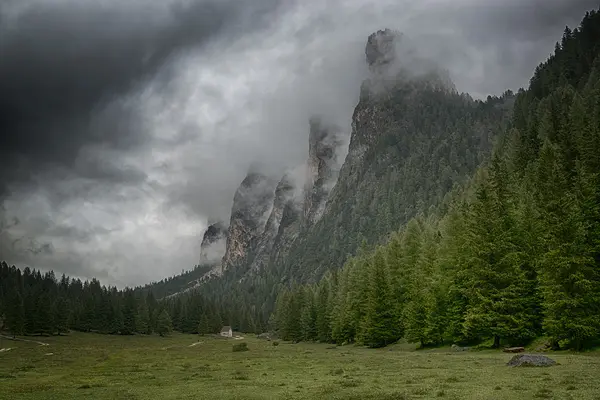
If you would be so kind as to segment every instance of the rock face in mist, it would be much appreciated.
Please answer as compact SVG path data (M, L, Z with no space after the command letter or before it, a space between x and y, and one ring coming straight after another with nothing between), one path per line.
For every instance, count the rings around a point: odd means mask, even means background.
M329 194L336 181L339 169L339 165L336 156L337 150L341 143L341 133L339 128L331 124L326 123L324 117L312 117L309 122L308 157L305 167L304 185L287 174L281 179L275 191L273 207L263 233L254 252L255 257L251 264L251 270L256 273L270 265L281 263L286 256L290 248L302 231L310 228L322 215Z
M254 251L255 255L250 266L252 271L256 271L265 267L269 262L276 242L280 234L281 225L287 205L293 204L296 189L293 182L290 177L286 174L279 182L275 190L273 204L271 211L263 232L259 239Z
M227 238L226 251L221 264L221 270L224 271L235 266L240 266L248 264L248 259L260 240L272 210L276 183L273 179L259 172L251 171L242 182L234 197L231 218Z
M383 29L385 30L380 30L370 35L367 40L367 44L365 50L367 64L372 68L381 66L393 62L396 57L396 42L401 35L400 34L389 29Z
M202 265L219 263L224 254L226 249L227 228L222 222L216 222L218 223L211 224L204 233L201 245L200 258L199 264Z
M227 240L221 262L204 277L219 275L232 268L241 268L256 272L263 270L268 266L282 261L301 232L311 227L322 215L329 194L336 181L339 168L336 152L340 144L340 129L325 122L322 117L312 117L309 122L308 158L304 170L306 175L300 178L286 173L277 184L272 178L257 172L250 172L241 184L234 197L230 223L227 233L223 231L223 225L209 227L204 238L202 248L209 248L219 241ZM201 261L207 259L206 255L201 257Z
M324 210L327 198L332 188L336 181L339 168L336 153L338 147L341 143L341 137L340 128L326 123L322 117L313 117L310 121L309 146L309 155L307 163L307 175L306 184L304 190L304 206L303 221L305 226L314 224L321 216Z

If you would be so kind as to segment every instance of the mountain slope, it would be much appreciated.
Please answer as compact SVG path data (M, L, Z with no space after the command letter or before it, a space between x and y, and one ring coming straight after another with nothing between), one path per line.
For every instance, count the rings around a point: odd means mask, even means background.
M354 254L364 239L369 245L381 241L419 212L426 212L430 207L440 205L455 184L464 182L489 155L494 139L504 128L508 115L502 104L511 100L510 93L494 102L484 103L458 93L443 74L433 69L419 75L405 69L402 60L394 60L393 42L401 38L387 29L369 37L366 53L373 75L362 85L360 102L354 111L349 151L320 221L301 236L294 244L286 261L282 275L304 281L319 277L328 269L341 266L349 255Z

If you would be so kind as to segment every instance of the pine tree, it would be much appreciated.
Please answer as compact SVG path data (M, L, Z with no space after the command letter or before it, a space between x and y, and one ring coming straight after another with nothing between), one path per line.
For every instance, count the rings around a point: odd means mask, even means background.
M317 336L316 320L317 314L315 303L313 288L309 286L303 291L300 321L302 336L302 341L312 341L316 340Z
M122 332L124 323L122 309L120 302L118 298L113 298L111 302L110 307L109 323L107 327L109 333L114 334L118 334Z
M199 323L197 328L198 332L198 334L203 335L210 333L211 333L211 331L208 318L205 312L204 311L201 315Z
M70 312L68 301L62 296L56 300L54 310L54 322L56 331L59 335L68 332L69 328Z
M464 328L467 336L494 337L494 347L499 347L502 338L512 342L524 342L535 336L535 325L530 317L536 306L534 288L525 268L524 254L518 245L512 207L509 202L510 194L504 166L498 158L493 158L488 179L479 186L476 197L467 220L467 242L469 257L465 267L469 275L469 302L465 317Z
M291 295L287 289L283 289L279 294L276 299L275 310L273 316L275 328L277 331L279 336L284 340L289 340L291 336L288 329L287 323L289 319L288 315L290 311L289 305L290 303L290 297Z
M24 303L21 295L18 290L14 289L13 288L14 292L9 298L6 309L6 322L11 333L14 337L18 335L23 335L25 331L25 316Z
M287 307L288 309L285 322L287 336L287 340L291 340L295 342L299 342L303 339L302 324L301 326L302 307L304 300L304 294L302 289L300 286L296 286L290 291L290 295L288 299Z
M156 323L156 319L157 315L156 311L158 307L158 304L156 300L152 291L148 291L146 298L146 303L148 307L149 321L149 331L153 332L155 331Z
M130 335L136 333L136 320L137 308L136 299L134 295L132 290L125 290L124 297L122 307L122 311L123 323L121 331L121 334L126 335Z
M545 316L543 324L545 330L557 346L565 345L580 350L589 345L592 340L600 336L600 323L597 316L600 311L600 272L598 268L600 207L598 205L598 183L596 174L585 174L580 171L575 190L558 194L558 201L546 212L546 228L550 233L546 240L547 249L541 260L541 286L544 299ZM554 170L558 172L561 168L556 166L560 159L551 155L547 159L554 160ZM549 147L546 152L553 153Z
M431 284L428 300L426 304L426 324L425 337L427 338L427 342L434 345L440 345L444 342L446 331L448 324L448 300L447 302L448 285L443 281L444 277L438 276L436 281Z
M173 304L171 312L173 324L174 329L177 330L181 331L181 317L183 306L182 299L179 295Z
M339 283L334 300L331 320L332 328L332 337L335 342L341 344L354 342L357 338L360 327L360 323L364 315L366 298L368 269L369 261L365 254L359 258L352 259L347 262L339 277Z
M166 308L163 308L158 315L157 320L157 325L156 330L159 335L162 336L168 335L172 330L172 322L168 312L167 312Z
M54 324L53 320L52 303L49 294L44 292L37 299L36 305L37 317L37 326L36 333L44 335L50 335L54 333L53 330Z
M332 340L331 335L331 317L329 308L329 304L332 302L331 279L326 275L319 283L317 288L316 303L316 318L315 322L317 339L321 342L329 342Z
M389 271L383 255L383 251L376 251L370 263L369 274L369 280L367 284L367 293L365 311L361 326L361 341L369 347L381 347L392 343L399 339L400 330L398 316L393 313L394 309L392 301L392 292Z
M25 317L24 332L27 334L34 334L39 332L38 327L38 310L36 306L37 304L36 298L37 294L32 292L32 289L27 289L23 294L23 301L25 313Z
M135 326L138 333L147 334L151 334L152 332L150 322L150 317L148 307L146 300L143 295L138 301L138 310L137 310Z

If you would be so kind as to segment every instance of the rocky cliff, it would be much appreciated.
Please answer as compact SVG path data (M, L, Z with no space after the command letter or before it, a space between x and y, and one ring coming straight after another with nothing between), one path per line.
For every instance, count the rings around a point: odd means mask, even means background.
M287 252L302 231L310 228L322 215L330 192L335 184L339 170L339 161L336 156L338 148L342 142L341 130L334 125L327 123L324 117L320 116L309 119L308 157L300 177L290 172L285 174L275 186L273 179L255 171L248 174L236 192L233 203L230 225L226 234L221 231L222 225L209 227L205 235L207 247L217 240L227 240L222 261L206 276L219 275L232 268L258 272L284 259Z
M273 204L271 211L263 232L258 240L256 248L254 251L255 255L250 265L251 270L255 272L262 269L269 264L275 245L280 234L281 225L286 209L290 204L294 205L296 189L294 182L287 173L279 182L275 190ZM295 216L293 220L298 220Z
M249 264L264 231L270 216L275 195L275 189L277 182L271 178L257 171L250 171L237 190L234 197L230 223L227 236L226 250L221 263L221 272L237 266L245 266Z
M327 124L326 120L322 117L314 117L310 119L309 144L309 154L307 162L307 174L304 192L303 225L309 226L315 223L321 216L324 210L327 199L331 190L335 184L339 170L339 163L336 157L336 151L342 142L341 138L342 134L341 129L331 124Z
M199 262L200 265L221 263L220 262L226 250L227 228L221 221L208 226L207 230L204 232L203 239L201 243L201 248Z

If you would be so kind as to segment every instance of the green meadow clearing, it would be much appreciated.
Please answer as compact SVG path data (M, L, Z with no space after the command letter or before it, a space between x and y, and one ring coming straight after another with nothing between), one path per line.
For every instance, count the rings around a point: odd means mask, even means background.
M239 340L176 334L163 338L156 336L114 336L74 333L69 336L42 338L49 346L0 339L0 348L13 348L0 353L0 399L269 399L428 399L433 398L456 399L600 399L600 352L578 354L567 352L547 354L560 364L546 368L511 368L504 365L512 356L496 351L451 352L449 348L416 351L413 346L402 344L376 350L352 346L336 347L323 344L298 344L282 343L278 345L249 336ZM232 352L232 345L245 341L250 351Z

